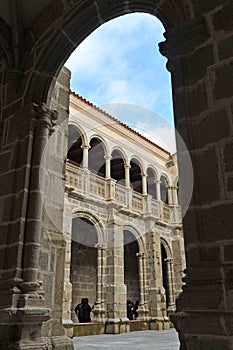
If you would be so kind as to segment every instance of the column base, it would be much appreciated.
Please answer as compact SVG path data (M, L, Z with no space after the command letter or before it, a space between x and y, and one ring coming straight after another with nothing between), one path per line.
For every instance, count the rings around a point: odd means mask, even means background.
M105 309L103 304L101 303L99 303L95 305L92 311L93 315L92 320L93 322L97 322L104 323L106 320L106 309Z
M108 334L116 334L129 333L130 331L130 324L128 319L127 318L123 320L117 319L109 319L105 324L105 333Z
M148 308L146 304L140 304L137 311L138 312L138 316L137 320L142 321L147 321L149 318L149 312Z
M168 318L166 317L164 318L154 318L149 321L149 329L152 330L156 330L160 331L162 330L166 330L170 329L170 322Z

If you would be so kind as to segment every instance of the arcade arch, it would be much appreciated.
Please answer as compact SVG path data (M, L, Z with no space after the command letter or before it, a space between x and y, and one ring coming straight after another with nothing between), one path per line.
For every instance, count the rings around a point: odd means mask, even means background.
M95 304L97 293L97 277L98 273L97 260L98 256L96 247L98 243L98 238L97 231L94 225L89 219L76 217L72 221L72 231L71 254L70 276L70 280L72 285L72 303L71 307L73 311L75 307L80 302L82 298L88 298L91 305ZM74 322L77 322L77 318L73 312L72 317Z
M111 177L116 180L117 180L117 182L122 184L123 186L125 183L125 162L122 154L119 150L115 149L116 150L113 150L111 157Z
M95 173L100 176L105 177L105 170L106 172L105 163L105 150L102 141L96 137L95 137L90 140L90 148L88 154L88 164L90 169Z
M83 142L82 135L83 135L79 129L75 126L71 124L68 127L68 146L67 159L68 159L78 165L81 166L83 159L83 153L82 148Z

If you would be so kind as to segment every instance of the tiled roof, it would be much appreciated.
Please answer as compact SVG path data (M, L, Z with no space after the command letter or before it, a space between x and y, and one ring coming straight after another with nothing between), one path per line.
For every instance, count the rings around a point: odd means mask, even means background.
M114 121L128 130L133 133L140 137L149 143L170 155L170 152L166 150L152 141L147 138L135 130L130 127L126 124L114 117L105 111L95 105L89 101L78 94L71 90L70 89L70 93L75 97L82 101L86 104L98 111L110 118L110 119Z

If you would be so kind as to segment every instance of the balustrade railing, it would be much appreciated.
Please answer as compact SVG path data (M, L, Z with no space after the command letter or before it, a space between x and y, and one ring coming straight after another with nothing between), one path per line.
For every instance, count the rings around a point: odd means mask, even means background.
M108 201L114 201L127 209L141 213L149 214L164 222L171 223L181 223L181 212L179 206L169 206L156 199L149 195L143 195L130 189L120 184L117 184L115 180L111 179L106 179L95 174L87 170L85 170L67 161L66 168L66 172L65 181L67 189L89 196L96 197Z

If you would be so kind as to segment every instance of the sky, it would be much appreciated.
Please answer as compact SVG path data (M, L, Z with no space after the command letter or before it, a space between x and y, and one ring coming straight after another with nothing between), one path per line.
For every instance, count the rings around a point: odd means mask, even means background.
M71 89L82 96L138 131L151 140L173 153L175 152L175 143L174 138L171 81L170 74L166 69L167 59L159 53L158 43L165 40L163 35L165 31L161 23L156 17L147 14L137 13L122 16L103 24L85 39L73 53L65 64L71 71Z

